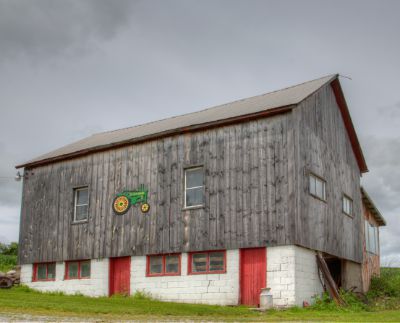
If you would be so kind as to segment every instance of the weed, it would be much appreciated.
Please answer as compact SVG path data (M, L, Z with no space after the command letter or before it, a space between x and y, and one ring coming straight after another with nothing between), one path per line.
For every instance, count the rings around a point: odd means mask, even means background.
M15 255L8 255L0 254L0 271L2 272L6 272L12 269L16 266L17 262L17 256Z

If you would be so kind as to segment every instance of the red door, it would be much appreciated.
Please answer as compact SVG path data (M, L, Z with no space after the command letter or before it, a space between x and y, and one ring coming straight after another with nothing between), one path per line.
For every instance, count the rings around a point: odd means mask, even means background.
M109 282L109 292L110 296L116 294L121 294L130 295L130 265L131 257L121 257L119 258L110 258Z
M254 248L252 249L241 249L240 252L240 303L246 305L259 306L260 302L260 297L261 289L266 287L266 248Z

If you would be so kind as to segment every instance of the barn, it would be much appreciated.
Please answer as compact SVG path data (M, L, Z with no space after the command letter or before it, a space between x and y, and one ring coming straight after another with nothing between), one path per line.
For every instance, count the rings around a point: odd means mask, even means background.
M16 166L23 169L23 194L21 211L19 259L22 283L39 290L101 296L141 291L161 300L181 302L232 305L242 304L259 306L261 289L269 287L276 307L301 305L322 292L324 283L317 265L316 254L322 256L336 284L344 288L354 287L361 291L368 289L370 277L379 273L379 228L385 221L360 183L360 176L368 171L339 80L339 76L335 74L269 93L233 102L196 112L128 128L96 134Z

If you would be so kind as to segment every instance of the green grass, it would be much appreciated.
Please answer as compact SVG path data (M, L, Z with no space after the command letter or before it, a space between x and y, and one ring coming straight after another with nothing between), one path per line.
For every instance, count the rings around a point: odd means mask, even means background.
M265 313L255 312L244 306L234 307L171 303L154 300L140 293L130 297L109 297L91 298L80 295L65 295L61 293L42 293L23 286L17 287L7 290L0 290L0 313L12 313L36 315L44 315L52 317L76 317L84 319L108 320L137 320L144 321L165 320L232 321L298 321L381 322L400 322L400 269L382 268L381 277L372 279L371 289L366 298L362 301L353 294L346 292L340 292L348 305L347 307L339 307L326 296L317 299L314 305L308 308L293 308L285 310L271 310Z
M20 286L7 290L0 290L0 313L13 313L64 317L68 316L106 320L127 320L131 319L152 321L156 319L173 320L181 320L185 319L196 320L241 321L294 321L298 320L309 321L350 321L354 322L383 321L400 321L400 310L391 310L369 311L364 309L351 307L338 309L337 307L321 303L313 307L304 309L294 308L282 311L274 310L262 313L252 311L248 308L241 306L235 307L203 305L185 304L162 302L151 299L142 294L137 294L131 297L109 297L91 298L79 295L70 296L59 293L41 293L30 289L24 286ZM326 298L319 301L330 303Z
M2 272L6 272L12 269L16 266L17 260L17 256L13 255L6 255L0 254L0 271Z

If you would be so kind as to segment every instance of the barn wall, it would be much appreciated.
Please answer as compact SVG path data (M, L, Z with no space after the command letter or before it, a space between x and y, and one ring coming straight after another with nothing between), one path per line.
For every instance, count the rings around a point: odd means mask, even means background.
M362 220L360 181L360 172L333 90L329 84L320 89L314 94L305 100L293 111L294 129L298 130L295 134L295 157L296 161L295 188L296 196L295 211L296 243L308 248L322 251L345 259L362 262ZM308 175L310 171L326 180L326 203L309 195L309 184ZM353 199L353 218L342 213L342 197L344 193Z
M374 254L366 251L366 246L365 231L365 226L363 226L363 251L362 274L362 287L364 292L367 292L369 289L372 276L380 276L380 254ZM363 205L363 217L364 221L367 221L374 226L378 227L378 251L380 250L379 243L380 243L379 234L379 226L371 213L368 208Z
M67 294L75 294L79 293L88 296L108 296L109 266L109 259L100 259L96 260L91 260L91 277L88 279L65 279L65 262L58 262L56 265L56 275L54 281L32 281L33 273L33 264L26 264L21 266L21 283L22 283L32 288L45 292L63 292Z
M93 154L83 157L64 161L32 169L33 174L24 181L20 234L20 249L19 260L21 264L48 261L57 261L79 259L93 259L133 255L137 256L161 253L281 245L292 243L294 228L294 187L292 178L294 173L294 134L290 113L264 119L166 138ZM183 179L185 166L204 164L205 172L205 207L200 209L183 210ZM126 189L135 191L141 183L149 190L150 213L142 214L138 206L132 207L126 214L118 216L112 212L111 203L116 194ZM88 184L90 195L88 223L73 224L73 188Z
M226 273L220 274L211 274L187 275L188 265L188 254L183 252L181 260L181 275L177 276L146 277L146 256L132 257L131 264L131 294L140 291L151 295L151 297L165 301L208 304L229 305L237 305L239 300L239 250L227 250L226 259Z

